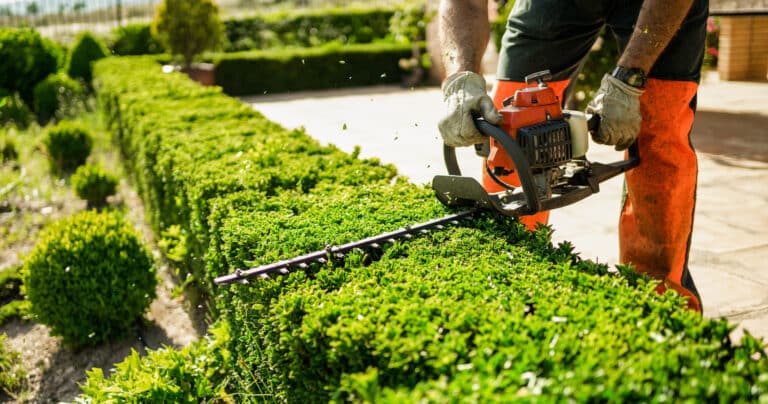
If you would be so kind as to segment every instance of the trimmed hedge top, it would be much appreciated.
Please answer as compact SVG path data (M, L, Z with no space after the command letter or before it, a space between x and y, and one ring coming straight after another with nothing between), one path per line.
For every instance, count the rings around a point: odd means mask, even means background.
M622 267L619 274L574 255L570 245L551 246L548 228L530 234L513 220L484 215L468 223L390 246L373 255L353 254L344 261L245 286L213 287L208 280L226 272L369 236L447 213L428 189L393 180L395 171L374 161L361 161L330 147L322 147L301 131L287 131L215 89L199 88L178 74L164 75L150 59L120 59L99 62L96 67L99 98L112 121L158 235L171 228L178 234L202 288L212 299L231 333L232 366L227 378L212 380L239 400L304 402L353 401L583 401L751 401L768 399L768 361L761 343L747 335L739 347L730 343L728 322L704 319L685 309L682 299L672 292L660 297L653 291L655 284Z

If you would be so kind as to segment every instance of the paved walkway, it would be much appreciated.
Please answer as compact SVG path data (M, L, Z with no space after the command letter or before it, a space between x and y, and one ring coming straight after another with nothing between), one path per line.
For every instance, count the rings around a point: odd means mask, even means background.
M721 82L712 74L703 81L699 94L697 121L694 127L694 140L700 160L698 199L690 259L690 268L702 296L706 317L726 317L752 333L768 339L768 233L768 93L768 83ZM434 175L444 173L441 141L436 128L442 107L439 88L404 89L394 86L345 90L272 95L243 98L270 119L290 128L304 126L308 133L324 143L331 143L350 153L356 145L362 146L361 157L376 157L395 166L414 183L429 183ZM615 265L618 256L617 225L622 179L616 178L602 184L600 193L574 205L554 211L551 216L555 241L570 240L583 257ZM591 160L604 162L620 160L623 156L607 147L591 144L588 156ZM459 158L465 174L480 176L479 161L469 149L459 150ZM734 333L739 337L741 328Z

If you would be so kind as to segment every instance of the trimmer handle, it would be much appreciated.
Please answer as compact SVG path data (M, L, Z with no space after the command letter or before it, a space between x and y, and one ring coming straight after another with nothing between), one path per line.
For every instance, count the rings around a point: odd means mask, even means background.
M629 146L628 151L628 159L623 162L616 162L611 165L617 165L621 163L621 167L626 167L625 171L635 167L640 164L640 158L638 144L637 146L637 139L633 144ZM601 119L600 115L596 114L587 114L587 125L590 135L592 135L599 130Z

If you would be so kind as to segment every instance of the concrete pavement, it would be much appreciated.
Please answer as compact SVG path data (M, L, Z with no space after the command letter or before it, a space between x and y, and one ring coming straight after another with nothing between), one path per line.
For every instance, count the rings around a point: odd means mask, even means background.
M768 232L768 83L746 83L720 82L715 73L705 76L699 92L697 121L694 127L694 144L698 148L699 164L698 200L690 258L690 268L702 296L706 317L727 317L741 327L733 333L738 339L743 329L768 339ZM247 97L243 99L270 119L289 128L304 126L309 134L326 144L333 144L350 153L356 145L361 145L361 157L379 157L382 162L393 164L414 183L429 183L434 175L445 173L437 122L442 111L441 91L435 87L404 89L393 85L355 89ZM600 193L577 204L551 212L551 221L554 241L570 240L583 257L614 265L618 259L617 223L623 181L620 177L601 184ZM470 149L462 149L458 154L464 173L480 178L479 160ZM620 160L623 156L610 148L591 143L589 160L604 162Z

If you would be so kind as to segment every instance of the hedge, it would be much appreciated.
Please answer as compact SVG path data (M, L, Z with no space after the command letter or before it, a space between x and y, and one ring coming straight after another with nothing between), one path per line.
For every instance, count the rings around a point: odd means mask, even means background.
M396 83L401 81L404 72L399 66L400 59L411 57L411 44L400 44L380 43L361 45L344 45L334 44L313 48L297 48L261 51L254 51L220 54L213 56L212 60L215 65L216 84L222 87L227 94L238 95L272 93L316 89L339 88L357 86Z
M738 346L728 338L732 327L724 320L705 319L685 309L683 300L672 292L657 296L652 282L623 267L617 272L578 257L568 243L552 246L547 227L530 234L515 221L484 214L474 220L385 248L380 252L353 254L344 261L246 285L215 287L208 281L216 275L386 231L447 213L426 188L395 180L393 168L345 154L332 147L322 147L301 131L288 131L214 88L199 88L177 73L164 76L150 59L114 58L96 64L97 92L144 200L157 235L173 227L192 259L200 285L217 308L219 324L229 329L229 344L197 352L198 356L232 358L201 365L228 371L211 375L208 384L221 387L217 394L243 401L327 402L332 401L430 402L579 401L768 401L768 362L762 343L747 334ZM84 396L84 400L156 371L156 359L148 358L109 381L98 380L99 390ZM186 376L170 379L165 389L175 392Z
M287 46L311 47L334 41L349 44L358 44L369 43L376 39L388 37L390 20L395 13L395 9L374 7L372 8L336 8L281 12L244 18L225 20L225 51L237 51Z
M394 8L367 7L363 8L334 8L292 11L285 11L242 18L224 19L225 37L223 48L224 52L238 52L247 50L292 47L313 47L333 42L345 44L365 44L390 37L390 20L399 11ZM154 54L162 51L162 46L151 36L149 24L136 23L112 32L115 37L111 46L113 53L120 55Z

